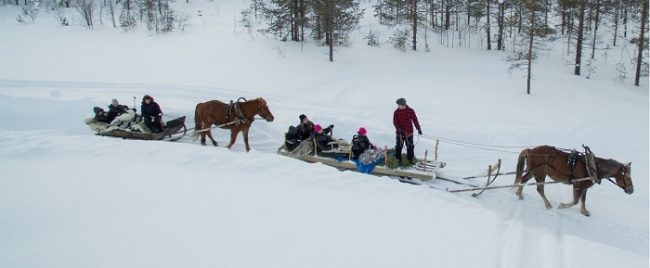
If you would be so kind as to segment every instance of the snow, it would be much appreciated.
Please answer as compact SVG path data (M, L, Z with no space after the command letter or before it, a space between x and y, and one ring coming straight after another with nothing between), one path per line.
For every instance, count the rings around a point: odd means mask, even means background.
M648 81L645 77L640 88L616 82L604 62L591 80L571 75L571 67L563 65L563 50L560 43L535 65L532 95L525 95L525 77L519 72L508 73L504 54L471 48L447 48L434 44L431 52L401 52L388 47L370 48L360 39L371 27L384 40L390 34L375 23L369 8L351 47L337 49L334 63L327 62L326 48L311 43L280 42L233 24L233 16L247 4L243 1L176 3L192 15L201 9L203 17L193 16L188 32L153 36L140 29L125 33L107 26L90 31L79 26L57 27L52 16L42 12L34 24L20 25L14 19L19 9L0 6L0 153L0 267L486 267L609 267L625 263L627 267L649 267L648 167ZM393 145L392 111L397 97L405 97L418 114L425 134L484 144L519 145L549 144L570 149L586 144L599 156L632 163L635 194L629 195L607 181L590 189L586 204L593 216L584 218L576 207L558 211L558 203L572 200L570 187L550 184L545 191L554 208L546 211L534 188L526 188L521 202L510 189L488 191L478 198L400 183L392 179L340 171L318 164L309 164L275 155L287 126L297 123L299 113L308 114L316 123L336 125L334 134L347 139L362 125L376 144ZM124 140L95 136L81 121L91 115L93 106L106 106L113 97L129 105L146 94L152 94L169 117L188 115L190 122L196 103L208 100L265 97L276 119L273 123L255 122L251 132L252 151L245 154L241 136L231 152L223 147L200 146L190 138L174 143ZM448 164L441 175L454 178L478 174L500 157L505 171L514 170L517 153L486 151L442 143L440 158ZM420 137L415 151L419 156L434 149L434 142ZM222 146L227 140L228 133L218 129L215 136ZM514 176L501 176L495 184L512 184ZM435 181L440 188L459 186Z

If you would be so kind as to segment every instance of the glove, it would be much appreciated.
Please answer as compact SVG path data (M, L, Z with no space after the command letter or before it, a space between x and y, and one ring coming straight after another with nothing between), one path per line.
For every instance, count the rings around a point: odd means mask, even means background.
M421 135L422 135L422 130L420 129L418 129L418 134Z

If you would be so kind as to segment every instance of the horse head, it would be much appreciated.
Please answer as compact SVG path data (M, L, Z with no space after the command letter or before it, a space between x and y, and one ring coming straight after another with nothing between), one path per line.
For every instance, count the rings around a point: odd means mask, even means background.
M617 165L606 173L610 173L609 176L615 178L617 186L624 190L628 194L632 194L634 191L633 185L631 177L631 162L627 164L623 164L617 162Z
M266 121L271 122L274 120L274 116L273 115L268 107L267 103L264 99L260 97L258 100L258 107L257 114L259 115L266 120Z

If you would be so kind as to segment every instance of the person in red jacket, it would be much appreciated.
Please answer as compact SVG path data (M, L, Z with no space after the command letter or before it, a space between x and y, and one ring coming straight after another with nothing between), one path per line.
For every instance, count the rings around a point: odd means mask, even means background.
M410 163L414 165L414 148L413 135L414 131L413 124L417 130L419 135L422 135L421 128L414 110L406 104L406 100L403 98L399 98L396 102L398 106L394 113L393 122L396 129L396 141L395 154L401 166L402 162L401 157L402 148L406 145L407 149L407 158Z

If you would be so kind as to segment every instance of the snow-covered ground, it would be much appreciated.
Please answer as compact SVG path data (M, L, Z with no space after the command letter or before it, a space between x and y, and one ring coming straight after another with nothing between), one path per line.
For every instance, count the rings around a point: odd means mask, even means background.
M504 53L434 46L431 52L401 52L388 47L370 48L360 39L369 29L380 30L369 11L351 47L338 49L334 63L327 62L326 48L310 43L281 42L234 24L233 16L246 5L245 1L178 3L193 18L186 32L152 36L141 30L126 33L105 26L91 31L78 26L57 27L52 16L43 12L34 24L22 25L14 21L19 9L0 6L0 247L0 267L615 267L649 267L649 204L648 79L639 88L619 83L604 73L589 80L571 75L571 67L563 65L562 52L552 50L535 65L532 95L525 95L525 78L521 72L508 73ZM632 163L635 192L630 196L607 181L590 189L587 204L593 216L584 218L576 208L545 210L534 188L525 188L525 200L519 201L510 189L493 190L478 198L400 183L391 179L340 171L321 165L304 163L276 155L285 131L303 112L322 125L335 124L335 135L348 139L363 125L375 143L390 146L393 142L392 112L397 97L405 97L418 114L425 134L485 144L516 145L548 144L572 149L586 143L599 156ZM152 94L168 116L192 115L196 103L211 99L266 98L276 119L273 123L255 122L251 134L252 151L245 154L241 138L232 151L201 145L188 138L176 143L133 141L94 136L81 120L91 116L93 106L106 106L113 97L131 106L134 96L139 100L145 94ZM442 143L440 158L448 164L442 175L453 178L478 174L500 157L505 171L513 171L517 153L479 150ZM551 184L545 191L554 206L571 199L571 187ZM434 147L433 141L421 138L415 149L420 156ZM228 132L216 130L217 140L224 145ZM514 176L502 176L495 184L511 184ZM459 187L438 181L440 188Z

